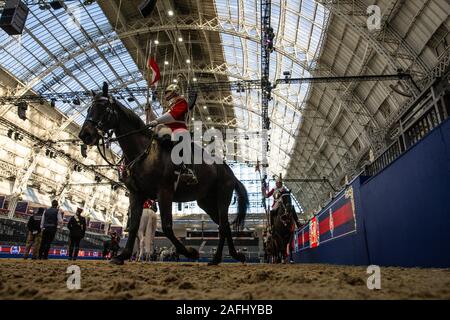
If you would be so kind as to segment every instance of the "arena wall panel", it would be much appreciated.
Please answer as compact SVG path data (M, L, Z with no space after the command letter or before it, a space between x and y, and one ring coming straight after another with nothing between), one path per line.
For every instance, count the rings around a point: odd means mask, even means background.
M310 242L310 232L315 230L312 221L296 234L294 260L300 263L324 263L350 265L369 265L413 267L450 267L450 121L446 121L377 175L369 178L362 176L355 179L350 186L326 206L315 218L319 220L319 238L315 244ZM356 232L344 233L340 237L330 238L329 233L320 232L320 226L327 228L326 216L332 213L333 221L337 220L334 216L340 209L339 201L349 189L353 195ZM308 239L299 240L302 235Z

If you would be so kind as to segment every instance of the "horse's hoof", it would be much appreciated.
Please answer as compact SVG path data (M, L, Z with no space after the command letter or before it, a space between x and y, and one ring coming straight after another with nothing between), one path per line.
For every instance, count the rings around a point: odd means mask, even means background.
M119 258L115 257L111 259L110 262L111 264L120 265L124 265L124 260L123 260Z
M191 247L188 247L187 249L186 247L187 253L186 257L194 260L198 260L200 256L199 257L199 252L195 249Z
M235 257L236 260L240 262L245 263L246 259L245 255L242 253L237 253Z
M216 266L220 264L220 261L214 260L211 261L207 263L209 264L206 265L211 266Z

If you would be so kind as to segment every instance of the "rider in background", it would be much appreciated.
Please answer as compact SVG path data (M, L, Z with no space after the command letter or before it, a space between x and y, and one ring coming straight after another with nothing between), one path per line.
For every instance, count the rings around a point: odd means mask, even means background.
M275 217L279 206L279 200L283 192L287 192L287 190L283 185L281 178L278 177L276 181L276 187L271 189L268 193L267 191L267 187L265 183L265 180L263 180L262 188L262 192L265 198L269 198L273 196L274 200L270 211L270 222L271 226L273 226Z

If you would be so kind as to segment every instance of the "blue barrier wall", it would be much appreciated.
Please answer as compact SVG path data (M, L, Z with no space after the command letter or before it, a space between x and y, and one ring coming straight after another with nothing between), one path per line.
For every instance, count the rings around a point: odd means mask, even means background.
M363 265L374 264L382 266L425 267L450 267L450 121L446 121L381 172L372 178L359 177L352 182L356 211L357 232L347 236L321 244L317 247L294 253L294 261L304 263L326 263L350 265Z

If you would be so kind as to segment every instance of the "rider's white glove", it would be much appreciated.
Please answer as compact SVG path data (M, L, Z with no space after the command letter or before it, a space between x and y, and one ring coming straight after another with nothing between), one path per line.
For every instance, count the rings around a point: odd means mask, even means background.
M156 127L154 126L158 125L158 121L154 120L150 122L149 125L151 127Z

